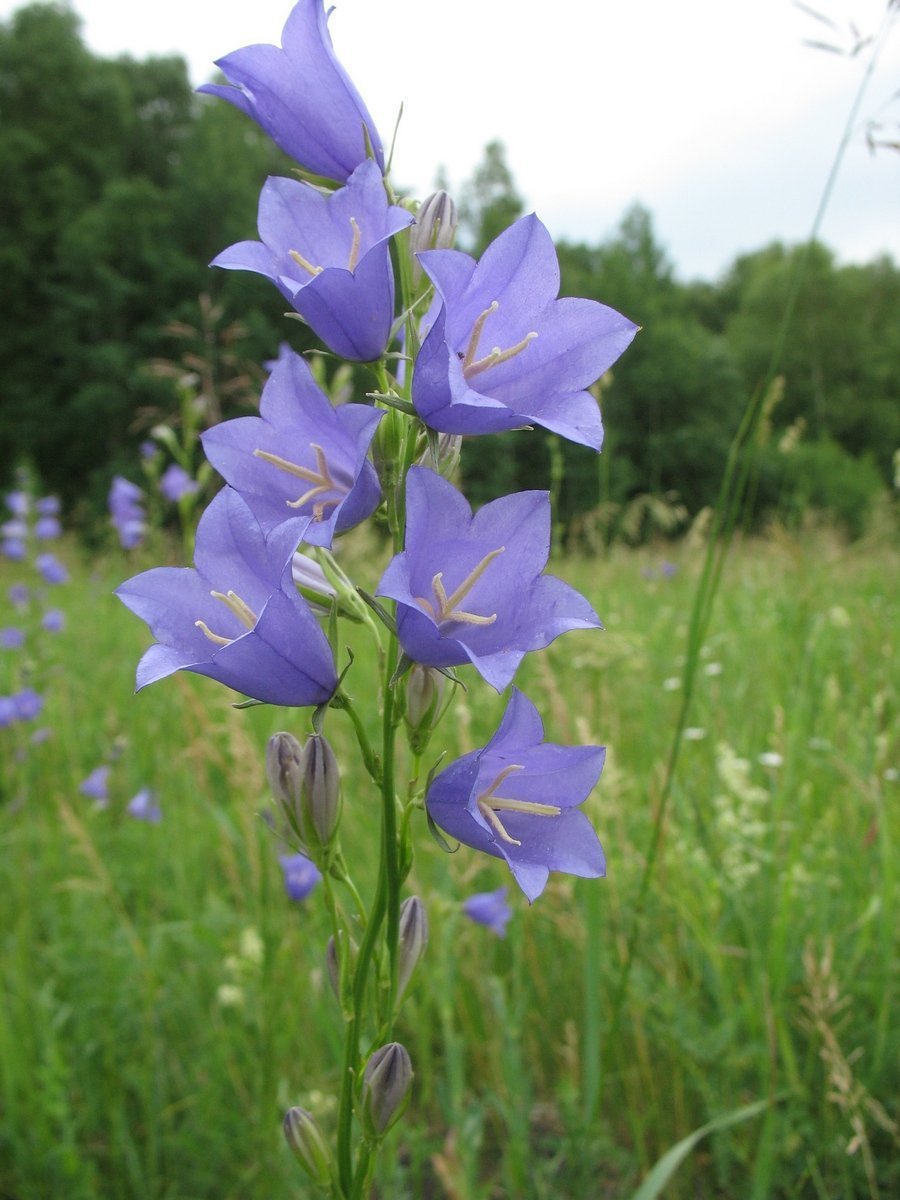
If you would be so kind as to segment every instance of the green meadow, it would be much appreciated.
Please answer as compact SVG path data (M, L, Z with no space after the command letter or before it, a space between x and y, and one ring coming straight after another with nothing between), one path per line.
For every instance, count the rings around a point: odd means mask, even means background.
M606 631L570 634L524 663L516 683L540 705L550 741L606 743L607 767L586 808L607 850L608 878L590 882L557 875L530 909L499 860L439 848L419 815L415 868L406 886L427 904L431 941L397 1031L417 1070L412 1105L389 1139L376 1190L382 1200L533 1200L635 1197L886 1197L900 1193L898 1035L892 1012L895 997L898 756L898 550L885 534L849 545L823 530L737 542L727 561L706 639L685 675L689 621L704 550L698 541L556 561L554 569L592 599ZM180 675L133 696L133 671L148 634L110 594L117 582L159 558L87 560L73 543L62 549L73 577L52 599L67 612L67 630L41 644L48 741L31 746L12 728L2 730L0 987L0 1195L18 1200L274 1200L313 1195L290 1157L279 1129L285 1108L298 1103L333 1121L343 1024L323 967L328 925L319 889L298 905L284 895L262 759L272 731L306 732L307 713L261 707L238 711L216 683ZM350 721L332 711L326 728L344 767L344 851L368 897L377 867L378 799L356 759ZM484 743L496 726L504 702L468 677L428 750L453 756ZM465 896L509 884L514 915L503 941L461 915ZM97 809L78 785L99 762L112 760L110 808ZM155 788L164 813L158 826L129 818L124 806L142 786ZM363 701L375 692L374 668L361 646L347 689ZM353 540L343 552L371 585L377 581L377 552ZM664 1154L693 1134L678 1168L651 1172ZM680 718L685 729L669 788L664 780ZM0 561L2 594L21 572Z

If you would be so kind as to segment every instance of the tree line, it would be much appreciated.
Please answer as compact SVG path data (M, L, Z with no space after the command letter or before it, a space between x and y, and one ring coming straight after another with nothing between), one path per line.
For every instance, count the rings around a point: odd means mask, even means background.
M39 3L20 9L0 29L0 273L6 297L0 315L0 486L23 461L85 519L100 508L112 474L130 470L148 427L179 412L179 362L220 392L213 407L227 417L247 402L263 376L251 366L274 357L282 340L304 350L304 330L283 318L283 304L254 275L208 271L207 261L231 242L254 236L258 189L267 174L291 174L291 164L234 108L194 95L182 58L108 59L91 54L81 39L78 18L65 4ZM642 325L642 333L598 390L608 436L602 456L531 433L505 441L502 456L490 439L472 439L463 458L468 490L481 501L518 487L554 487L569 534L611 537L624 522L640 538L646 522L673 527L715 500L728 449L750 397L764 378L802 255L809 258L767 413L754 490L755 515L799 519L810 506L824 509L858 533L874 496L891 484L900 436L900 271L888 257L854 267L838 265L828 248L773 245L739 257L717 281L681 282L656 237L650 212L635 205L610 237L598 245L559 243L563 293L600 299ZM525 209L498 143L493 143L459 198L463 219L459 244L475 254ZM202 320L212 294L222 325Z

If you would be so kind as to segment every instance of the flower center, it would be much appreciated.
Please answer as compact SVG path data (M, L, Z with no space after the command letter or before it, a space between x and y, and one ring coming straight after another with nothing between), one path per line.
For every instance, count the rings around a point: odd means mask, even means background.
M501 547L486 554L457 588L448 597L443 582L443 572L437 572L432 579L433 604L428 598L417 597L417 601L432 617L436 622L453 621L474 625L490 625L498 618L496 613L486 616L468 612L457 607L471 590L493 560L505 551L505 547Z
M349 220L352 231L352 236L347 269L352 273L358 264L361 241L361 230L355 217L351 216ZM290 249L287 254L298 266L312 277L317 276L324 268L311 262L295 249Z
M502 349L498 346L493 347L490 353L480 358L476 357L482 332L487 319L499 309L499 302L495 300L475 320L462 361L463 373L467 380L501 363L509 360L521 353L538 335L536 331L529 332L520 342L506 349Z
M259 449L254 449L253 454L281 470L313 485L296 500L286 502L289 507L300 508L328 492L338 492L338 497L330 499L320 499L313 506L313 519L318 522L323 521L325 509L340 504L349 490L340 486L333 477L329 468L323 448L319 444L309 443L316 457L316 468L312 469L293 462L282 457Z
M506 830L497 814L502 811L522 812L532 816L551 817L559 815L561 811L560 807L535 802L497 797L496 791L512 773L525 769L519 764L511 764L500 771L488 788L477 797L476 802L478 809L502 841L520 847L521 841L512 837Z
M256 615L246 602L231 589L226 594L213 590L209 593L213 598L222 601L241 622L250 630L254 628L258 619ZM234 639L222 636L211 631L206 622L198 619L195 624L204 634L208 639L217 645L222 646L230 644Z

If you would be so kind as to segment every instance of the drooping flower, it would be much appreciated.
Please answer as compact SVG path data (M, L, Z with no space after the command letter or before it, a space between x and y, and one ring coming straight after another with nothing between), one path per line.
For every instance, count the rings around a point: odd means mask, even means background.
M427 319L432 321L416 361L411 399L423 421L437 431L460 434L487 434L536 424L599 451L603 434L598 405L585 389L600 377L627 348L638 327L611 308L587 299L557 298L560 280L557 256L550 234L534 214L519 219L492 243L478 262L457 250L430 250L417 256L436 288L438 302Z
M280 705L305 706L326 702L334 692L337 681L331 649L307 604L297 593L291 581L291 558L303 521L282 525L268 540L250 510L237 493L226 487L211 502L197 528L195 568L153 568L126 581L115 592L126 606L147 622L158 640L143 656L137 670L137 690L180 669L205 675L261 701Z
M355 169L346 186L327 196L308 183L271 176L261 190L258 217L259 241L243 241L230 246L213 260L211 266L252 271L271 279L294 308L333 352L350 361L369 361L379 358L388 344L394 312L394 281L388 245L390 238L413 222L413 215L398 206L389 205L380 171L373 161L365 161Z
M143 540L146 533L146 520L143 507L143 492L139 487L118 474L112 482L107 502L112 523L117 531L121 546L127 550L136 548Z
M69 577L66 567L52 553L42 553L35 558L35 565L45 582L50 585L57 585L67 582Z
M472 894L463 904L463 912L471 920L488 928L502 939L506 934L506 927L514 912L507 902L508 888L504 886L490 892Z
M397 632L404 651L412 661L439 668L471 662L487 682L500 692L511 680L526 652L544 647L567 630L600 627L599 619L585 598L560 579L542 574L550 549L550 504L547 492L524 492L500 498L484 506L475 516L464 497L448 482L426 468L411 468L407 478L407 525L405 550L392 560L379 583L378 594L397 600Z
M550 870L591 878L605 875L605 860L599 840L586 816L576 809L587 798L600 776L606 748L594 746L567 747L543 742L543 726L535 706L515 688L499 728L487 745L458 759L436 777L426 795L427 810L437 825L462 843L505 860L530 903L544 890Z
M159 488L164 498L172 503L177 503L186 495L197 493L200 485L178 463L171 463L159 480Z
M126 811L132 818L150 823L159 823L162 818L162 811L155 793L152 789L146 787L139 790L127 805Z
M302 902L317 885L323 876L312 861L303 854L279 855L279 861L283 872L285 891L291 901Z
M385 168L381 139L359 94L335 56L322 0L298 0L282 31L282 48L263 43L239 49L215 62L232 85L205 84L197 90L224 98L256 121L281 149L312 174L343 182L367 156L367 139L380 169Z
M364 405L346 404L334 409L300 356L291 353L280 358L262 392L259 417L243 417L221 423L201 434L204 450L211 463L242 496L267 534L289 519L309 518L303 540L315 545L330 546L334 536L367 518L378 504L381 495L376 472L365 456L382 413Z

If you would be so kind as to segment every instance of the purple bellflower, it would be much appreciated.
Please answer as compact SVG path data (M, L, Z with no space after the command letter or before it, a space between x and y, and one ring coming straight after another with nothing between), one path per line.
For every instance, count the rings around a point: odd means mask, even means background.
M62 631L65 627L65 615L60 609L49 609L43 615L41 619L41 626L47 632L55 634Z
M318 884L322 878L321 873L312 861L300 852L292 855L280 855L279 860L283 873L285 890L289 899L296 902L302 902Z
M48 552L37 555L35 559L35 565L45 582L49 585L57 585L67 582L69 578L67 568L52 554Z
M337 681L331 649L307 603L296 592L291 580L291 560L303 519L282 525L268 540L246 504L237 493L226 487L213 499L197 527L195 568L153 568L126 581L115 592L127 607L147 623L158 640L140 660L137 672L137 690L180 669L207 676L263 702L299 707L322 704L333 695Z
M62 526L57 516L49 514L39 516L35 523L33 532L36 539L44 541L49 540L53 540L60 537L62 533Z
M25 542L21 538L11 537L6 537L0 544L0 551L5 557L11 561L22 562L27 556L27 550Z
M589 299L557 298L560 281L557 254L547 228L533 214L519 219L492 243L478 262L460 251L446 249L422 252L417 257L435 286L440 303L433 306L427 321L432 321L416 361L411 399L424 423L437 431L460 434L487 434L538 424L572 441L600 451L603 434L598 405L585 389L600 377L627 348L638 327L616 311Z
M59 498L53 495L48 495L38 499L35 504L36 511L43 516L58 516L61 509Z
M463 904L463 912L471 920L488 928L500 938L505 937L507 925L514 912L506 901L508 890L505 886L490 892L473 894Z
M426 796L427 810L437 825L462 843L505 860L530 903L544 890L550 870L591 878L605 876L605 858L599 841L586 815L576 810L597 783L605 759L605 748L594 746L566 747L543 742L543 725L535 706L515 688L499 728L486 746L455 761L435 778Z
M117 531L122 548L128 550L134 549L143 541L146 531L146 522L143 506L143 492L139 487L118 474L112 481L107 503L112 523Z
M30 510L30 505L29 498L26 492L21 490L16 490L6 494L5 498L6 504L10 511L17 517L26 517Z
M162 819L162 811L154 791L146 787L139 790L127 805L126 811L132 818L150 823L159 823Z
M40 715L44 706L44 698L30 688L25 688L12 696L18 719L23 721L34 720Z
M17 720L18 716L16 704L14 698L8 695L0 695L0 728L5 728L10 726Z
M259 241L242 241L226 249L213 260L211 266L252 271L269 278L327 346L343 358L357 362L378 359L388 344L394 312L394 281L388 245L390 238L413 222L413 215L398 206L389 205L379 168L370 160L356 167L346 186L327 196L308 183L271 176L261 190L258 217Z
M18 609L22 609L28 606L30 596L30 592L25 584L17 583L10 586L8 590L8 597L11 604Z
M550 551L550 504L547 492L532 491L505 496L486 505L474 516L465 498L448 482L428 469L413 467L407 476L407 528L405 549L388 564L377 593L397 600L397 632L407 657L426 666L445 667L471 662L489 684L500 692L511 681L525 653L545 646L567 630L600 627L600 621L585 598L563 581L542 573Z
M172 503L177 503L186 495L196 493L200 486L178 463L171 463L159 480L159 489L164 498Z
M25 635L23 630L14 626L9 626L0 629L0 649L9 650L15 650L21 648L25 642Z
M96 801L101 804L105 804L109 799L108 786L108 779L111 769L109 765L101 765L93 770L82 782L79 786L79 792L83 795Z
M380 169L384 168L383 146L373 121L357 91L335 55L327 25L327 16L322 0L298 0L282 31L282 48L261 43L239 49L215 62L232 86L207 83L197 90L224 98L256 121L281 149L311 173L343 183L368 154L367 141Z
M209 461L242 496L267 534L288 520L306 517L309 523L302 537L311 545L330 546L334 536L368 518L381 498L376 472L365 456L383 413L365 405L346 404L334 409L302 358L292 353L280 357L262 392L259 417L241 417L220 424L200 435Z

